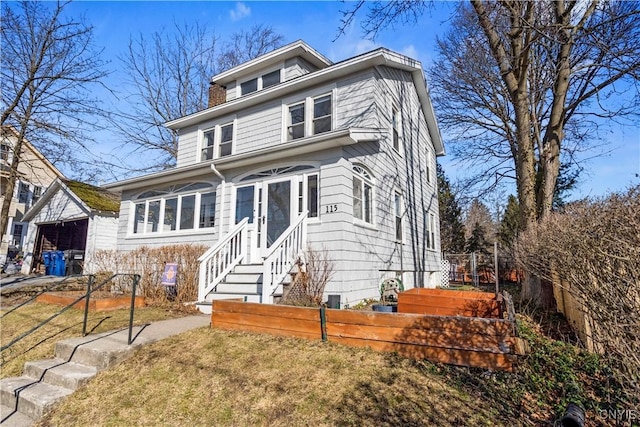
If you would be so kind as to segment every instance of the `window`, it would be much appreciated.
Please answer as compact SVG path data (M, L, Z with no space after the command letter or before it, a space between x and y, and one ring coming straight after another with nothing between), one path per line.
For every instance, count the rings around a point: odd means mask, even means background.
M154 201L150 201L148 206L147 225L146 232L156 232L158 231L160 212L160 200L156 200Z
M210 228L215 225L215 203L216 193L211 190L211 184L203 183L181 184L160 190L146 191L137 198L152 197L148 200L136 202L133 208L133 234L139 234ZM196 190L206 190L201 192Z
M267 73L255 78L253 78L244 82L240 83L240 96L246 95L275 85L281 82L281 73L280 69L274 71Z
M236 210L235 208L236 215L235 222L236 224L246 217L250 218L249 219L249 223L253 223L254 199L254 186L249 186L245 187L237 188L236 197Z
M393 107L392 110L392 128L393 148L399 153L401 149L400 132L400 116L399 112L397 108Z
M18 188L18 202L24 204L28 203L29 197L29 185L25 183L21 182L20 181Z
M205 131L203 135L203 141L202 156L201 160L204 161L213 159L213 156L215 144L215 130L211 130L209 131Z
M280 83L280 70L277 70L266 74L262 76L262 87L263 89L277 84Z
M313 129L313 134L318 134L330 131L331 129L331 96L327 95L319 98L314 99L314 106Z
M425 218L424 218L426 230L426 243L427 249L435 250L435 225L436 223L434 214L425 212Z
M254 92L258 90L258 80L259 79L256 78L249 80L241 84L241 95L245 95Z
M225 125L217 125L214 129L208 130L203 132L203 137L201 161L204 161L231 155L233 151L234 123L223 124Z
M233 123L221 126L221 138L219 152L218 157L222 157L226 156L231 155L232 151L233 131Z
M178 198L165 199L164 216L163 227L163 231L172 231L176 230L177 209L178 203Z
M368 223L373 223L373 217L372 206L373 198L372 189L373 187L371 175L361 166L353 165L353 199L354 217Z
M301 214L305 208L305 198L306 200L306 208L309 218L318 218L318 198L319 194L318 189L318 177L317 173L312 175L307 175L305 179L298 182L298 213Z
M289 107L289 117L288 136L288 140L292 140L304 137L305 135L305 107L304 103L298 103L300 104L293 105Z
M187 196L183 196L181 199L180 216L180 230L192 229L194 228L195 208L195 195L191 195Z
M11 244L14 246L19 246L21 245L23 229L23 224L14 224L13 227L12 239Z
M0 160L9 162L9 156L11 149L9 145L7 144L2 143L1 145L0 143Z
M332 130L332 95L328 94L315 98L308 98L303 101L288 106L287 129L287 140L293 140L307 136L328 132Z
M34 186L32 200L32 204L34 204L38 201L42 194L42 187L38 186Z
M432 167L433 159L432 154L428 149L426 153L427 154L426 165L426 179L428 184L432 184Z
M212 227L215 225L215 203L216 195L215 191L210 193L202 194L200 201L200 207L199 228L203 228Z
M403 213L402 198L399 193L395 193L394 202L395 229L395 236L396 240L400 242L403 241L403 228L402 221Z

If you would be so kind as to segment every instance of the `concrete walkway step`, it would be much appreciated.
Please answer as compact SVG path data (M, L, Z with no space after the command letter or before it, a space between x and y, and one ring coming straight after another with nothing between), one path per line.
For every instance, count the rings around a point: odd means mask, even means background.
M62 359L56 358L36 361L26 362L24 369L24 375L46 383L66 388L71 390L75 390L85 384L98 373L98 369L94 367L71 362L66 362Z
M20 377L3 379L0 384L0 389L3 405L16 408L18 412L24 414L33 419L39 419L57 403L62 399L71 394L73 390L37 381L32 378L25 376Z
M4 405L0 405L0 424L4 426L19 427L28 427L32 426L35 422L35 420L22 413L16 411L15 407L9 407Z
M107 369L129 357L140 347L177 334L210 324L210 316L198 315L155 322L150 324L134 327L132 331L133 343L128 345L128 328L105 333L69 339L56 343L54 359L26 362L24 369L24 375L20 377L7 378L0 380L0 403L2 410L0 425L21 427L31 425L49 411L61 400L86 383L100 371Z

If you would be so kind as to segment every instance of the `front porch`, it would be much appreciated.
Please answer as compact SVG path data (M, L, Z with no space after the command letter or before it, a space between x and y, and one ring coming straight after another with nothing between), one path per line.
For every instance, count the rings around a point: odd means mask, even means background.
M243 219L220 240L199 258L200 265L198 297L197 307L204 313L211 313L211 301L223 299L239 299L245 301L272 304L283 295L285 283L296 262L302 258L307 241L307 210L299 215L284 229L285 222L288 218L280 209L267 210L267 215L251 224L249 216Z

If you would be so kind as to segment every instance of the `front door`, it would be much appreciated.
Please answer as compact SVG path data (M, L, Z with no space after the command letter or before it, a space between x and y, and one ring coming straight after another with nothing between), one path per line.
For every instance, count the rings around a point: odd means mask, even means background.
M293 216L292 191L296 188L293 184L294 177L260 182L246 186L236 188L236 224L245 217L249 217L249 222L254 225L250 228L250 248L251 262L258 262L259 258L267 255L270 247L283 233L290 226Z
M292 186L291 179L266 183L266 188L263 194L265 195L264 206L264 211L266 216L263 220L264 228L263 239L261 246L264 251L268 250L273 244L291 224L292 212L291 194Z

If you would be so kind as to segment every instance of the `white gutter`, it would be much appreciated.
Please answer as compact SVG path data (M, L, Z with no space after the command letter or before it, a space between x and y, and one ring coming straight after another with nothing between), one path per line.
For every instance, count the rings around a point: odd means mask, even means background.
M215 165L211 163L211 169L221 180L221 201L220 210L221 214L220 223L219 222L220 227L218 239L221 239L223 235L223 215L224 201L226 185L226 180L224 176L217 170Z

